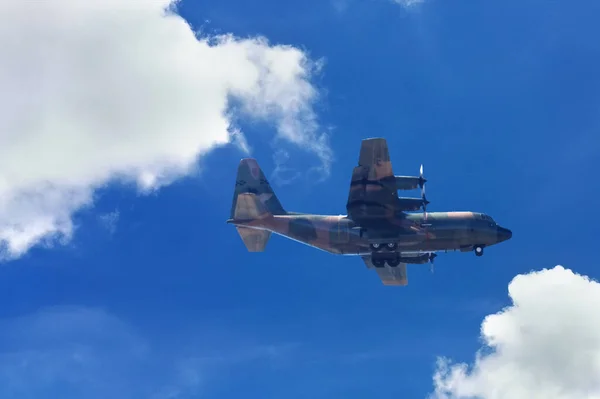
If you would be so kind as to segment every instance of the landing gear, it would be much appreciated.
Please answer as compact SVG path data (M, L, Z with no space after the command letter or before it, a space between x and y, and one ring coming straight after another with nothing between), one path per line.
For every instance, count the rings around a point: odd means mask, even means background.
M400 260L399 256L397 256L393 258L387 260L388 265L391 267L396 267L401 263Z
M370 248L372 252L378 252L384 249L390 252L395 252L397 249L397 243L393 242L383 244L381 243L372 243L370 244Z
M482 256L483 254L483 246L481 245L475 245L473 249L475 253L476 256Z
M376 268L381 268L385 266L386 259L376 257L372 257L371 261Z
M396 252L398 248L398 244L395 242L389 242L387 243L373 243L369 244L372 254L371 259L374 266L378 268L385 267L386 263L391 267L397 267L400 263L400 255Z
M399 266L401 262L399 253L373 253L371 257L372 262L375 267L380 268L385 267L386 264L391 267L395 267Z

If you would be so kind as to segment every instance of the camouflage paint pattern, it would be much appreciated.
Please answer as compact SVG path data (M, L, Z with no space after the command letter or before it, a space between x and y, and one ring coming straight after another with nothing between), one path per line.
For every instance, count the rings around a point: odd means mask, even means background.
M496 244L509 239L513 235L509 230L497 225L491 217L482 213L470 212L445 212L407 213L406 207L415 207L415 201L398 197L397 192L401 184L405 188L417 186L425 180L421 177L400 177L394 175L386 141L380 138L362 140L358 166L353 169L347 203L347 215L336 216L307 214L287 212L282 206L257 162L251 158L242 159L239 163L232 206L228 223L234 224L247 249L252 252L264 251L272 232L333 254L361 256L368 268L374 268L385 285L407 285L406 263L424 264L430 258L418 255L439 251L466 251ZM370 245L375 243L395 245L391 252L375 251ZM395 257L395 264L390 260L390 256Z
M397 198L389 194L397 191L396 179L393 172L390 156L385 139L372 139L361 146L358 165L353 169L346 209L350 218L363 226L378 222L382 219L392 220L397 212L396 206Z
M273 215L267 212L262 217L232 220L229 222L237 225L265 231L270 231L308 245L334 254L347 255L370 255L369 239L360 233L360 229L354 221L345 216L331 216L304 214L284 215ZM452 250L463 250L477 244L487 246L496 244L498 240L496 228L486 223L477 224L472 212L433 212L427 214L427 221L430 225L427 229L426 234L417 233L401 235L396 239L390 241L396 243L401 252L428 252ZM424 214L408 214L406 219L418 225L424 222ZM256 199L256 208L260 202Z

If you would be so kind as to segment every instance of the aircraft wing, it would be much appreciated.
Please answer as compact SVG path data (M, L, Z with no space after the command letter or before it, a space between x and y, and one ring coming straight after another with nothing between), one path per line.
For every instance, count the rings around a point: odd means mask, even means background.
M375 269L379 277L384 285L389 286L404 286L408 285L407 272L407 267L406 263L401 263L396 267L391 267L386 264L385 267L375 267L371 261L371 256L361 256L368 269Z
M392 219L397 214L399 202L395 177L392 167L387 141L383 138L370 138L362 140L358 164L353 170L347 205L348 214L354 221L363 221L370 219L379 219L383 218Z

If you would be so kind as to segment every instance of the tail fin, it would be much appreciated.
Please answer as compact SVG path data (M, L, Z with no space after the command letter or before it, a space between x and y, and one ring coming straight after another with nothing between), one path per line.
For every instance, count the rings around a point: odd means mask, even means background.
M235 219L235 212L240 194L249 193L255 194L257 198L264 206L268 212L274 215L282 215L287 213L282 206L272 189L262 170L254 158L245 158L240 161L238 168L234 195L231 209L230 218Z
M242 193L238 195L232 217L234 224L237 219L237 221L250 222L253 220L257 220L264 219L273 215L260 200L256 194L252 193Z
M261 219L273 215L282 215L286 213L271 187L263 172L254 158L245 158L240 161L237 172L235 189L232 204L230 215L233 223L236 219L248 221ZM246 247L251 252L263 252L271 236L271 231L241 226L237 225L236 228Z

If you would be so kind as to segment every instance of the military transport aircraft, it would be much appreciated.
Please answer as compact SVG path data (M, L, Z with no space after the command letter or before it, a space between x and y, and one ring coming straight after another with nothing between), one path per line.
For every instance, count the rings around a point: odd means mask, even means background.
M368 268L375 269L384 285L408 285L406 264L418 264L433 263L435 252L452 250L465 252L472 251L478 256L482 256L484 248L510 239L513 234L510 230L500 226L487 214L472 212L427 212L428 201L425 196L423 170L422 164L419 176L394 176L387 143L384 138L370 138L362 141L358 165L353 170L346 209L348 214L338 216L305 214L285 211L255 159L251 158L242 159L239 164L230 218L227 222L235 226L249 252L263 252L272 232L333 254L360 256ZM422 189L421 198L399 197L397 190Z

